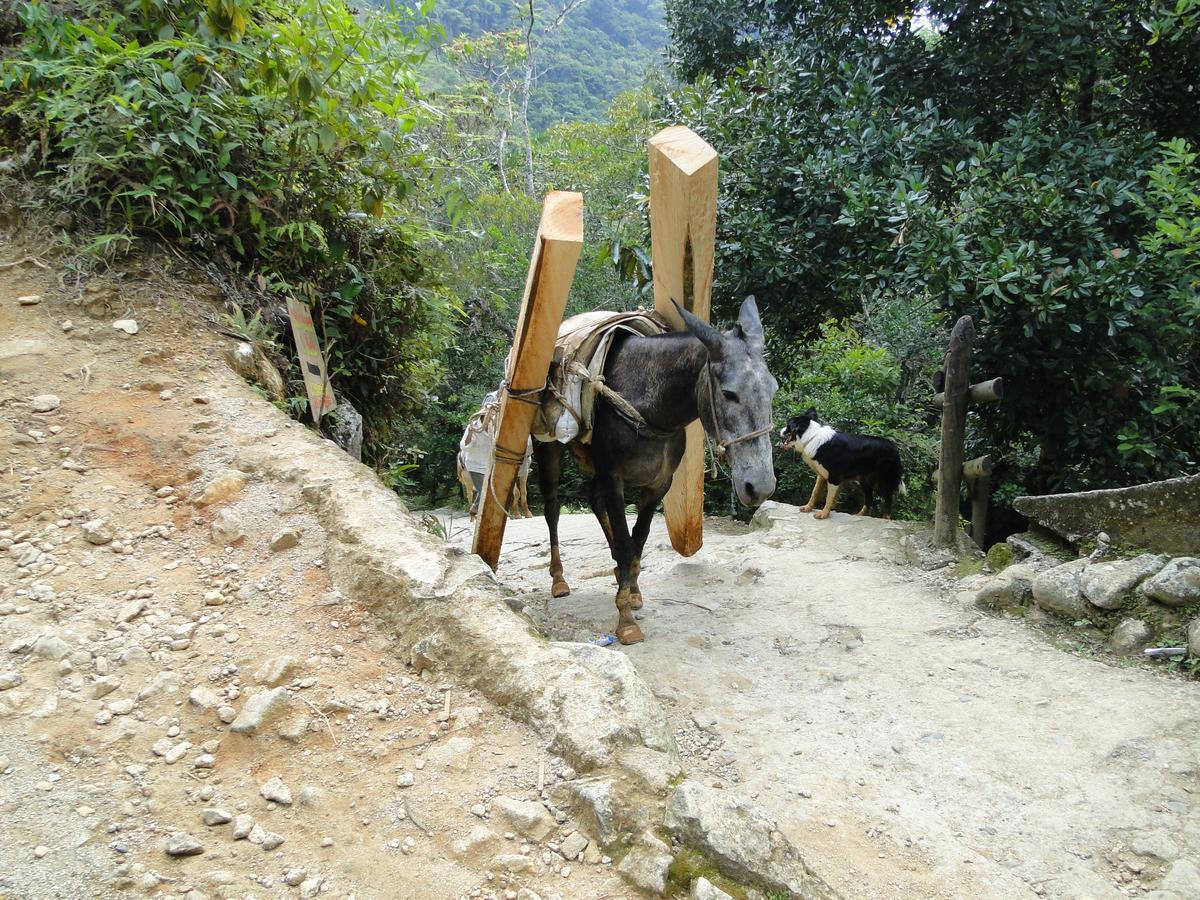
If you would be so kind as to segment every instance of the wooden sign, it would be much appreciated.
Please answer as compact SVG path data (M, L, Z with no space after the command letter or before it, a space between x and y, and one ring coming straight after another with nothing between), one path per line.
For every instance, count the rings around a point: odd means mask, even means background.
M714 149L687 127L672 125L649 140L650 208L654 298L656 308L678 331L685 326L672 305L672 299L706 322L710 317L717 201L718 155ZM703 544L704 456L704 429L698 421L687 427L685 453L664 501L664 515L672 546L681 556L692 556Z
M508 389L502 392L495 443L495 459L484 483L472 548L494 571L498 562L507 520L507 508L518 468L526 450L540 391L544 388L565 306L583 241L583 195L575 192L552 192L545 198L505 378Z
M334 407L336 401L328 377L326 365L313 324L309 307L293 297L287 296L287 308L314 423L319 423L321 417Z

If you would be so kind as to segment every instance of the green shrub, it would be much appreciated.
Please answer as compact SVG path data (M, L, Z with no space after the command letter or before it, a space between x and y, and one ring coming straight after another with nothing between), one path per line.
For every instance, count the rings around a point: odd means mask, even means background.
M25 133L44 136L40 175L52 200L102 221L107 231L167 240L218 266L235 270L289 344L279 299L290 293L311 304L336 390L349 395L369 419L369 448L386 441L394 411L411 405L435 379L454 304L432 274L426 234L404 203L412 185L430 174L413 129L428 116L412 73L437 32L425 19L430 4L362 15L340 0L113 0L64 6L34 1L20 8L22 42L2 61L3 108L20 119Z

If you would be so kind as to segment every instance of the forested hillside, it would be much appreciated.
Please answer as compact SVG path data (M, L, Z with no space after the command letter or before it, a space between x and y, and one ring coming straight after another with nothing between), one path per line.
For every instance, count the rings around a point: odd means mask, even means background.
M977 322L977 372L1006 377L1006 401L971 413L968 453L990 452L1000 461L993 501L1003 509L1017 493L1119 485L1195 471L1200 465L1200 172L1197 165L1200 7L1195 0L1011 4L669 0L671 78L640 73L663 39L657 3L538 4L528 37L517 6L463 2L365 14L338 0L105 1L82 4L28 3L1 13L4 191L31 210L60 210L73 225L61 240L81 270L111 264L140 243L161 242L202 262L228 285L238 327L270 348L291 376L289 410L302 416L303 396L281 310L286 294L311 303L338 391L367 417L366 455L397 489L433 504L448 500L461 424L502 375L542 195L552 188L585 192L588 235L568 310L627 307L640 301L650 272L645 190L645 140L666 123L689 124L722 154L714 308L726 320L746 293L756 293L768 331L770 364L782 383L775 416L813 404L833 425L893 437L906 461L910 517L928 511L938 413L928 404L949 324L965 313ZM804 468L780 459L780 496L794 499L811 484ZM715 508L728 509L728 483L710 490Z
M662 65L667 36L662 0L536 0L532 3L515 0L438 0L433 17L443 25L450 42L460 37L475 38L487 33L518 32L521 38L530 27L530 10L533 9L533 36L543 35L536 60L535 81L530 104L530 123L538 131L557 121L602 120L609 102L619 94L640 86L649 69Z

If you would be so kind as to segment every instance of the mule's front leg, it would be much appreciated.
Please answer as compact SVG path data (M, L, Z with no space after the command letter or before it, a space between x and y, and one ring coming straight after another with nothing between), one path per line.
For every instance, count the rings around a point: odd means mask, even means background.
M665 491L654 488L645 488L639 498L637 518L632 532L633 554L630 571L630 592L633 609L641 609L644 603L638 580L641 570L641 558L656 509L665 495Z
M633 615L634 606L631 591L631 575L634 556L634 546L625 516L623 486L617 477L611 474L597 474L597 493L607 511L611 538L610 543L613 557L617 567L618 589L615 602L618 610L618 621L615 633L618 640L625 645L641 642L645 638Z

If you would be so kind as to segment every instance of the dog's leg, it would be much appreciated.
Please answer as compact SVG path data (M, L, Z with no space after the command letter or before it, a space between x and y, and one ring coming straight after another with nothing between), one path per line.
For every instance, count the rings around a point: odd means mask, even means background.
M872 480L866 478L860 485L864 494L864 501L862 507L856 515L863 516L868 515L874 498L874 484Z
M813 510L817 503L821 490L827 485L827 479L822 475L818 474L813 490L807 503L799 508L801 512L809 512Z
M813 514L815 518L821 520L827 519L833 509L840 485L830 482L827 486L826 499L824 507Z

